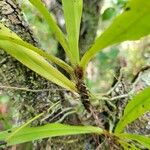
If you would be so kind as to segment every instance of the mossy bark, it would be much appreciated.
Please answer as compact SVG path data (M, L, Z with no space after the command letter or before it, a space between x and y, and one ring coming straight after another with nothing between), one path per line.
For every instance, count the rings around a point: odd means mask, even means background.
M15 120L18 125L24 122L48 108L54 103L58 101L63 102L63 97L64 99L63 93L58 86L46 80L24 66L19 62L6 53L1 48L0 53L0 68L1 66L0 85L8 87L5 89L1 89L0 93L5 93L10 95L12 101L15 101L15 107L18 112L17 119ZM36 40L30 28L24 18L20 8L16 0L0 0L0 22L2 23L20 36L24 40L36 46L39 46L39 44ZM49 141L45 140L41 143L35 144L35 149L48 149L52 146L56 150L60 146L56 141L61 139L56 137L56 140ZM66 144L64 142L62 149L68 149L78 147L78 149L84 149L88 143L85 139L86 136L81 136L79 137L75 137L75 141L78 140L79 147L76 142L74 146L68 147L67 141ZM40 89L51 89L48 91L38 91L32 92L34 91L16 90L10 90L9 87L26 88L35 90ZM33 125L40 125L46 122L49 122L49 118L48 118L42 122L38 120L33 123ZM58 113L62 111L64 106L60 103L59 109L54 113ZM81 36L86 33L89 33L89 26L84 27L84 32ZM94 9L99 4L99 0L96 3L90 6ZM99 20L95 20L94 27L94 31L92 29L92 33L95 32L96 33L97 28L95 27L95 23ZM88 37L84 38L84 45L86 45L86 40L88 40ZM95 35L90 34L91 37L94 41ZM73 138L74 137L68 137L66 141ZM90 3L84 3L88 6ZM93 18L89 18L88 22ZM85 24L87 23L87 19L84 23ZM89 14L92 12L88 12L88 16ZM86 18L86 13L84 17ZM80 139L80 137L84 137Z
M36 90L37 89L52 89L49 91L41 91L37 92L29 91L23 91L19 90L17 91L13 91L3 90L3 92L11 93L12 94L14 99L16 99L16 97L19 103L20 113L19 112L22 121L24 121L28 119L41 111L43 107L50 104L50 100L52 100L56 101L60 99L60 95L59 91L56 90L57 86L46 80L27 68L10 56L6 54L3 50L0 51L1 67L1 76L0 80L2 85L16 87L22 87ZM10 0L0 0L0 22L1 22L6 26L16 33L24 40L38 47L38 43L35 38L27 23L24 19L23 15L19 6L15 0L14 1ZM35 114L34 111L38 111ZM56 100L53 99L56 98Z
M54 103L58 101L62 101L63 95L62 97L62 92L59 87L43 78L35 73L7 54L1 48L0 50L0 85L6 87L5 89L1 89L0 92L2 94L6 94L10 96L11 97L11 101L15 102L14 108L18 111L16 116L15 121L16 124L20 124L24 122L47 109L48 108ZM0 22L2 23L16 33L24 40L36 46L38 46L39 45L34 36L30 28L24 18L20 8L17 2L17 0L0 0ZM26 88L36 90L34 91L33 91L27 90L29 91L23 90L9 90L9 87ZM45 118L48 119L41 122L40 120L36 120L33 124L34 125L40 125L49 120L49 118ZM61 104L59 108L57 111L60 112L64 108ZM38 89L51 89L49 90L35 91ZM36 147L36 149L40 149L40 145L39 147Z
M56 107L54 114L58 114L68 107L68 103L64 102L64 92L61 88L41 77L29 69L24 66L16 60L10 56L6 54L3 50L0 50L0 85L8 87L22 87L26 88L33 89L32 91L18 90L7 90L10 88L2 89L0 90L0 94L6 94L10 95L12 101L16 101L14 107L18 110L16 124L20 124L24 122L50 107L54 103L60 101L60 105ZM0 0L0 22L1 22L15 32L24 40L36 46L40 46L33 34L24 18L20 8L16 0ZM102 0L84 0L84 6L81 27L80 40L80 44L81 56L84 54L86 49L88 49L93 42L96 36L97 29L100 16L100 8ZM33 149L40 150L51 149L55 150L59 149L72 150L95 149L99 144L99 137L92 135L87 136L83 135L81 136L74 136L60 137L51 139L47 139L36 142L33 143ZM149 76L150 72L149 68L148 68L139 74L137 79L130 85L126 85L124 84L126 83L124 78L119 81L121 81L111 94L108 96L112 97L122 95L129 92L125 89L131 89L133 88L133 92L136 93L136 88L142 85L144 89L146 82L149 86L149 81L150 80L146 81L146 76ZM106 121L109 117L114 124L118 118L119 119L122 113L123 108L126 104L128 99L126 98L121 98L113 102L117 109L112 108L107 101L104 107L104 111L100 112L100 119L103 119L105 127L107 127L108 122ZM148 122L144 122L145 128L141 128L143 123L143 119L141 118L129 126L126 130L137 132L144 134L149 134L148 130L145 129ZM55 121L60 117L52 119L53 115L48 114L41 119L35 121L32 125L39 125L50 122ZM82 120L78 121L78 117L76 115L72 115L71 117L65 120L66 123L70 123L75 124L82 123ZM111 141L107 141L100 149L108 149L111 145L111 149L115 143L111 143ZM51 89L47 90L36 91L38 89ZM88 121L88 123L91 123L90 117ZM147 119L150 114L146 114ZM138 125L139 129L134 127ZM133 84L136 82L138 85ZM134 87L130 86L135 85Z
M17 119L15 120L17 125L22 123L50 107L54 102L60 101L60 105L56 108L55 113L56 114L63 111L67 107L63 100L64 98L64 93L61 88L50 82L46 80L27 68L10 56L6 54L3 50L0 50L0 85L8 87L22 87L36 90L39 89L51 89L49 90L34 91L8 90L10 88L2 89L0 90L0 94L5 93L10 95L12 101L15 101L15 107L18 111ZM36 46L39 46L39 44L36 40L26 21L25 21L20 8L16 0L0 0L0 21L8 27L13 31L17 33L21 38L30 43ZM80 43L81 55L83 55L86 49L90 47L95 38L98 24L99 20L100 10L100 2L103 0L84 0L84 10L82 18L80 39ZM94 135L90 136L68 136L64 138L59 137L52 139L47 139L40 141L34 143L34 149L40 150L51 149L55 150L60 149L70 150L73 149L79 150L88 149L94 149L99 143L99 138ZM143 71L140 71L137 77L131 85L125 85L125 78L121 79L119 84L109 96L112 97L122 95L129 92L125 89L132 89L134 94L138 91L139 85L142 89L150 85L149 78L147 76L149 77L150 71L149 67ZM109 106L110 110L106 107L107 110L105 110L100 114L101 118L105 118L109 117L112 121L116 122L116 119L119 119L123 109L127 102L128 98L121 98L114 102L118 109L113 109ZM140 119L136 121L126 129L130 132L136 132L144 134L149 134L149 132L146 128L146 126L149 122L144 122L145 128L141 127L144 119L140 118ZM50 119L47 115L42 121L40 119L36 121L31 125L40 125L49 122L57 120L57 117L55 120L51 120L52 116L51 114ZM106 149L110 146L113 146L109 140L108 143L105 143L103 148L100 149ZM72 122L78 118L75 116L71 116ZM144 115L149 119L149 114ZM135 128L138 124L139 129ZM66 120L66 121L70 122L70 119ZM108 146L107 148L107 144L111 144ZM107 106L110 104L106 103ZM79 124L78 120L76 123ZM92 140L95 139L95 141Z

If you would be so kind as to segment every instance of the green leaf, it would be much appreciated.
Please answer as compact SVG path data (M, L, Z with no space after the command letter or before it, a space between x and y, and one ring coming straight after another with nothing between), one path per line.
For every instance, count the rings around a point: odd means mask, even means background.
M42 0L29 0L30 2L31 3L36 7L43 16L48 23L48 24L50 27L55 36L55 37L62 46L64 49L67 55L70 59L71 62L73 59L73 57L69 49L69 47L65 37L63 33L59 27L58 26L52 15L46 8L41 1Z
M7 141L11 139L13 137L18 133L21 132L19 131L26 127L34 121L36 120L45 114L45 111L43 111L43 112L37 115L31 119L30 119L25 123L16 129L14 130L16 131L11 132L11 134L4 140L8 140ZM48 108L46 112L48 112L53 109L55 109L55 105L56 107L59 103L59 101L57 102L50 106L52 107Z
M80 25L82 12L83 2L83 0L62 0L63 7L65 19L66 26L67 32L68 41L71 53L72 53L74 59L74 63L77 64L79 63L79 50L78 46L79 38Z
M102 20L105 21L111 19L115 14L115 9L112 7L110 7L106 9L102 15Z
M137 40L146 35L150 34L150 1L148 0L130 0L127 4L125 9L124 12L115 19L114 20L112 24L102 33L102 35L97 38L93 45L84 55L80 63L83 68L86 68L87 63L88 63L93 56L99 51L111 45L125 41L130 40Z
M66 63L60 59L50 54L49 54L38 48L20 39L12 38L14 37L0 35L0 40L4 40L9 41L13 43L15 43L19 45L29 49L37 53L45 58L50 61L56 64L68 72L70 75L73 74L73 70L72 67L71 67Z
M118 134L117 136L122 139L126 139L125 138L136 141L144 145L146 148L150 149L150 138L142 135L138 135L134 134L122 133L124 134Z
M124 114L118 123L115 129L115 133L119 133L122 132L122 131L126 125L130 123L136 119L141 116L146 112L150 110L150 87L149 87L145 89L134 97L127 105L124 111Z
M12 137L14 138L11 138L7 141L6 139L8 138L11 133L9 132L13 132L18 129L16 128L10 129L7 131L0 132L0 140L2 140L6 141L8 145L13 145L22 143L26 142L40 139L50 137L62 136L69 135L84 134L91 133L102 134L103 132L103 130L101 128L89 126L75 126L65 125L57 123L51 123L53 124L48 124L43 126L35 127L26 127L21 130Z
M4 49L5 51L22 63L32 70L39 74L40 75L53 82L67 89L72 91L76 91L76 88L74 83L72 82L61 73L55 68L51 65L41 56L37 53L27 48L17 44L9 41L5 41L0 39L0 48ZM10 30L2 25L1 23L0 26L0 35L7 35L14 38L19 39L19 37Z

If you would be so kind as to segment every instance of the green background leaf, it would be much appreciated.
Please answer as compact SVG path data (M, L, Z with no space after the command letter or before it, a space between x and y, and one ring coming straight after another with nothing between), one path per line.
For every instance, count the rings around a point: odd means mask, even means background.
M115 14L115 8L111 7L110 7L106 9L102 15L102 20L105 21L111 19Z

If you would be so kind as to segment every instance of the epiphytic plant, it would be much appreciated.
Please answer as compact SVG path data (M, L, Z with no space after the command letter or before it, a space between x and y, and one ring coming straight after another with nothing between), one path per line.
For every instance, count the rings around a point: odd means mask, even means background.
M81 59L79 53L79 49L78 45L79 37L80 25L82 13L83 0L62 0L62 3L66 25L67 35L64 34L58 26L51 14L46 8L40 0L29 0L40 12L46 20L57 40L62 46L69 60L69 64L52 55L51 55L40 49L24 41L18 36L9 29L2 24L0 24L0 48L4 50L19 61L29 68L45 78L68 90L78 93L80 95L82 103L87 111L91 111L91 106L89 98L90 96L86 88L84 81L86 67L89 62L94 55L98 52L107 47L124 41L131 40L137 40L149 34L150 32L150 1L146 0L130 0L127 4L122 13L114 19L111 25L99 36L97 38L92 46L85 53ZM119 122L116 127L114 133L107 131L98 127L84 126L73 126L58 124L59 123L48 124L44 126L36 127L27 127L27 125L40 116L44 114L43 113L39 115L32 119L21 127L13 128L11 130L11 134L8 130L0 133L0 140L5 141L9 145L17 144L42 138L66 135L80 134L87 133L106 134L113 137L117 137L118 142L125 148L129 146L133 149L139 149L132 145L127 141L134 140L142 144L146 147L150 149L150 139L144 136L122 133L125 126L139 117L144 113L150 109L150 88L148 88L136 96L129 102L124 111L124 115ZM50 64L51 61L66 70L70 76L72 80L69 79L59 71ZM138 109L142 110L138 113L135 113Z

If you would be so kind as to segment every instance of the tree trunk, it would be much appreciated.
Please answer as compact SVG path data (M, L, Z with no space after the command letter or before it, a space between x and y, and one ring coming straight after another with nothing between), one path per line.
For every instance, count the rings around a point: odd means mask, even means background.
M0 86L5 86L5 89L1 89L1 93L10 95L11 99L11 100L15 102L15 106L13 107L17 109L16 119L17 118L15 121L18 125L19 124L23 123L29 119L33 118L33 117L47 109L54 103L60 101L62 102L63 100L62 92L59 87L43 78L38 75L7 54L2 50L0 50ZM19 6L16 0L0 0L0 22L2 23L16 33L24 40L36 46L38 45L38 43L32 33L27 23L24 19L23 15ZM41 117L40 119L33 122L32 125L40 125L45 123L43 122L48 122L49 118L47 116L43 116L47 119L41 121ZM62 111L63 107L60 103L59 109L54 110L54 113L58 113ZM13 90L9 88L11 87L17 87L19 89L18 90ZM29 90L25 90L21 88L27 88ZM49 90L43 90L45 89L51 89ZM40 149L40 145L39 147L36 149ZM53 117L52 115L49 117Z
M49 116L47 113L41 120L41 118L33 122L32 125L40 125L48 122L52 122L56 121L62 117L62 114L55 118L53 115L64 111L70 105L64 101L64 93L67 94L61 88L41 77L29 69L24 66L13 58L5 53L3 50L0 50L0 86L5 86L5 89L1 89L0 93L4 93L9 94L13 102L15 100L15 107L19 111L16 116L17 116L16 123L20 124L24 122L47 109L55 103L60 101L60 104L55 107L54 113ZM36 46L39 46L39 44L36 40L24 18L21 12L19 5L17 4L17 0L0 0L0 21L8 27L13 31L17 33L22 39ZM82 56L86 49L90 47L93 42L95 38L99 19L100 15L100 2L103 0L84 0L84 10L82 18L80 40L80 44L81 54ZM87 136L83 135L81 136L68 136L64 138L60 137L51 139L47 139L40 141L34 143L34 149L40 150L51 149L63 149L67 150L76 149L80 150L85 149L96 149L97 143L95 145L95 141L99 142L97 138L93 143L93 136ZM121 78L120 82L116 88L108 95L112 97L122 95L128 93L127 89L133 89L134 93L137 86L133 86L136 80L141 85L142 78L145 73L149 76L150 72L149 67L148 69L140 72L138 76L141 78L136 78L132 84L124 86L125 84L124 78ZM122 113L122 102L124 102L124 107L127 102L127 98L121 98L114 102L117 107L112 114L112 109L107 102L104 107L104 111L100 114L102 118L106 118L110 117L114 123L118 121L115 120L119 119ZM79 123L77 115L73 115L69 118L64 121L67 123L77 124ZM9 87L17 87L19 90L13 90ZM104 124L107 129L108 122L104 120ZM67 141L73 141L70 145ZM28 90L23 89L21 87L28 88ZM143 89L146 86L144 81ZM146 81L149 85L150 81ZM127 129L130 131L130 128Z
M79 44L80 50L80 55L82 56L85 52L91 45L94 41L96 37L97 31L98 26L100 17L100 13L103 0L84 0L83 3L83 12L81 25L80 34L80 40L79 42L80 46Z
M29 119L42 112L48 108L56 102L61 101L60 105L56 109L53 114L57 114L63 111L65 106L63 106L63 97L64 99L63 93L59 87L52 83L44 79L29 69L24 66L19 62L10 56L6 54L3 50L0 50L0 66L1 66L0 86L6 87L0 90L1 93L5 93L10 96L15 103L15 107L18 111L16 115L16 119L15 121L18 125L23 123ZM39 44L36 40L33 34L24 18L20 8L16 0L0 0L0 22L9 28L17 34L24 40L36 46L39 46ZM50 149L53 145L57 150L60 145L56 142L62 138L57 138L53 140L45 140L39 142L35 144L35 149ZM69 136L65 141L72 139L78 140L78 146L81 150L87 144L85 137L87 136L78 136L80 137L75 136L71 137ZM48 116L43 116L47 119L39 119L33 122L32 125L39 125L43 124L47 122L57 121L59 117L52 121L53 115L50 115L50 119ZM62 149L71 149L77 147L76 142L74 146L65 144L64 143ZM89 29L84 27L84 33ZM96 6L100 1L97 0ZM49 90L41 90L43 89L51 89ZM93 34L93 41L95 37ZM95 6L92 5L93 9ZM95 19L95 24L97 21ZM27 88L28 90L23 89ZM84 17L86 18L86 14ZM95 30L96 33L96 27ZM85 37L84 40L85 42Z

